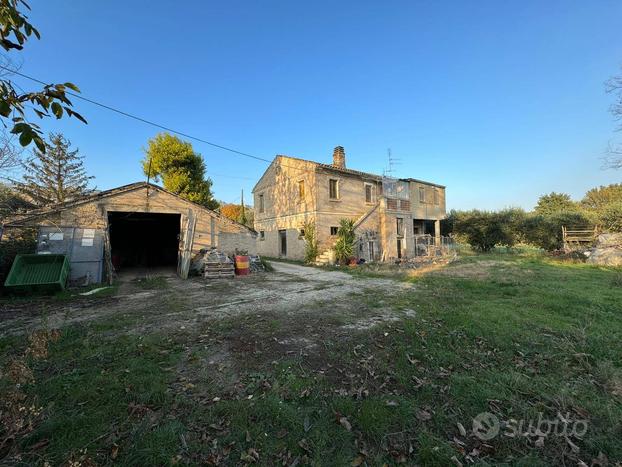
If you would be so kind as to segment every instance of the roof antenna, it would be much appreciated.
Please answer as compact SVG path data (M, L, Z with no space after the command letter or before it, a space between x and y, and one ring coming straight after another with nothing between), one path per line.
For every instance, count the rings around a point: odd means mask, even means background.
M392 153L391 148L387 148L388 163L388 167L383 170L383 176L390 177L393 172L395 171L394 166L399 164L401 160L402 159L397 159L392 157Z

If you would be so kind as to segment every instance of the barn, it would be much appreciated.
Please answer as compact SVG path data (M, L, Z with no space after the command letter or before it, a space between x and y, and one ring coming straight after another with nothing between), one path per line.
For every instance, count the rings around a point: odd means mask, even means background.
M35 228L37 232L37 254L60 253L68 255L71 267L70 280L74 283L86 284L112 281L114 273L139 268L176 270L180 277L187 278L192 257L202 249L213 247L230 255L240 250L256 255L256 232L213 211L183 198L151 183L139 182L104 191L50 207L35 210L13 219L3 225L3 237L10 237L16 229Z

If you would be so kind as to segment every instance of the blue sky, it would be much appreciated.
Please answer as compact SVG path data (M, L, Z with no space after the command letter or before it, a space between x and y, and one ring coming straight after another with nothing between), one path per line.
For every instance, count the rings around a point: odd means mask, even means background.
M394 174L447 184L448 208L494 209L509 206L533 207L539 195L552 191L566 192L578 199L590 187L622 181L622 172L601 170L601 157L616 128L608 109L614 99L604 92L604 80L619 72L622 64L621 1L355 1L349 2L223 1L97 0L81 1L31 0L31 21L39 28L43 39L30 43L22 54L22 71L48 82L74 81L85 96L202 138L270 159L281 153L329 163L334 145L345 146L348 167L380 173L387 164L387 147L401 162ZM158 133L156 129L76 100L76 108L90 121L86 126L74 120L44 122L45 130L62 130L86 157L86 164L101 189L144 179L139 162L148 139ZM218 199L237 202L242 187L248 195L267 165L194 142L195 149L203 155ZM21 79L16 81L25 88L33 86Z

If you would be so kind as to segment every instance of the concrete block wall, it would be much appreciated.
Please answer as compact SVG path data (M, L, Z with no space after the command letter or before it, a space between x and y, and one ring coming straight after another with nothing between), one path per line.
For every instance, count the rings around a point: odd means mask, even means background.
M280 250L280 244L279 229L274 230L265 230L263 240L259 236L256 242L258 254L263 256L276 257L282 257ZM283 256L286 259L304 260L305 254L305 242L303 238L300 238L300 233L299 229L280 229L286 231L287 255Z

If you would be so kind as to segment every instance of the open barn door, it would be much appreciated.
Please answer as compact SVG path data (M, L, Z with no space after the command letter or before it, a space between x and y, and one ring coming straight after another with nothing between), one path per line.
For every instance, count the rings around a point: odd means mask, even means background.
M187 216L183 217L179 244L178 265L177 271L179 276L183 279L187 279L190 265L196 224L196 219L192 210L190 209Z

